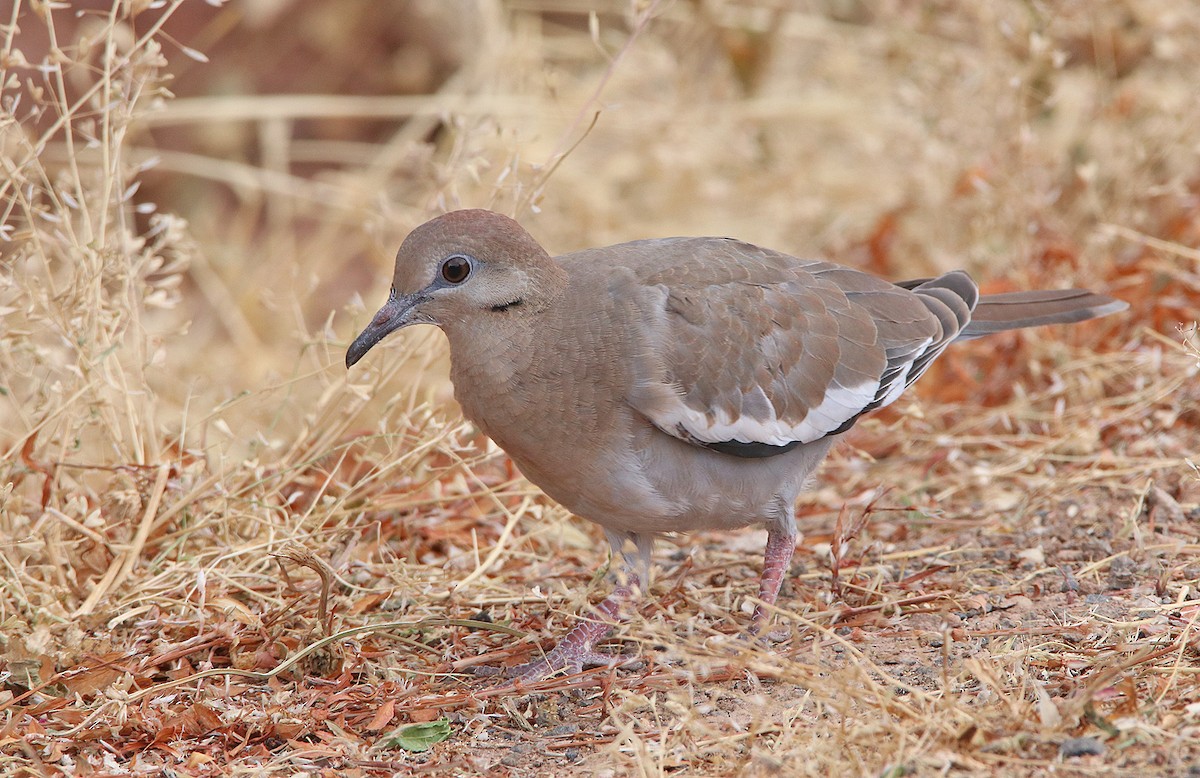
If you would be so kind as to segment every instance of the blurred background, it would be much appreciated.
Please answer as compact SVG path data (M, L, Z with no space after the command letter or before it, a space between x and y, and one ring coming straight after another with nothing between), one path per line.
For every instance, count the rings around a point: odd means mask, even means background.
M729 235L801 255L818 253L896 278L965 267L989 288L1080 283L1135 297L1146 276L1130 270L1147 256L1145 236L1192 246L1196 241L1197 148L1194 38L1200 13L1172 1L1031 3L854 2L463 0L368 3L291 0L221 3L68 4L45 23L34 4L16 3L17 36L9 38L9 118L4 137L9 176L6 254L18 253L23 202L11 198L36 147L43 185L69 173L80 191L104 175L121 178L130 234L145 235L166 214L179 234L163 240L164 265L141 276L162 294L138 322L160 360L144 379L165 407L201 412L242 392L287 385L279 402L302 418L312 397L291 380L311 372L317 385L341 380L324 369L386 293L393 252L409 229L445 209L486 206L518 217L553 253L636 238L682 234ZM140 80L119 137L65 143L64 131L95 132L97 63L120 52L139 56ZM1180 280L1196 261L1154 254L1156 294L1129 317L1165 332L1194 315L1193 289ZM61 75L36 70L51 50L68 61ZM9 438L29 427L4 410ZM52 351L68 332L36 333ZM78 104L65 124L55 98ZM192 418L185 440L203 434L203 424Z

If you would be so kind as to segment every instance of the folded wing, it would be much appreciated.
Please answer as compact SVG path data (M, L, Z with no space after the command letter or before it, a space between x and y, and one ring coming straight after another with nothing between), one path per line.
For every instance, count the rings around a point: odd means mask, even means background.
M686 442L742 457L768 457L846 430L864 413L893 402L957 336L969 320L979 294L968 275L956 271L906 289L861 272L825 262L801 260L734 241L715 239L680 239L657 248L669 254L641 273L644 316L629 403L659 429Z

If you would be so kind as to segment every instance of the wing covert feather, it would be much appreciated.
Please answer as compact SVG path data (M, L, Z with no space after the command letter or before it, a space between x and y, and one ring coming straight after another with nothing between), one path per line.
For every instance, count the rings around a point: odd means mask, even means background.
M932 296L902 288L874 276L830 263L800 259L732 240L707 238L642 241L622 246L621 282L610 286L610 294L623 298L638 313L632 317L632 385L626 399L632 407L665 433L698 445L757 444L752 456L763 456L762 446L788 448L844 431L863 413L893 401L962 328L975 302L955 295L963 280L974 289L966 274L952 274L930 281ZM952 275L954 284L938 283Z

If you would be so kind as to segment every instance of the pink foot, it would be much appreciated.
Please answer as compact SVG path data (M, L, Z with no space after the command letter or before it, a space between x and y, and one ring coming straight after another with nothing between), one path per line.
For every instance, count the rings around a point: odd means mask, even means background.
M760 582L759 600L768 605L774 605L791 559L795 552L795 531L773 526L769 530ZM748 630L750 635L755 636L759 634L769 618L769 611L762 605L757 605L754 611L751 625Z
M632 597L632 588L625 586L619 586L595 608L602 619L584 618L577 622L552 650L539 659L510 668L482 667L475 669L476 674L492 676L502 674L521 682L534 682L565 671L569 674L580 673L585 667L600 666L618 666L633 661L635 657L618 654L610 654L595 650L595 645L608 634L616 623L622 621L621 610L624 603ZM637 585L636 578L631 583Z

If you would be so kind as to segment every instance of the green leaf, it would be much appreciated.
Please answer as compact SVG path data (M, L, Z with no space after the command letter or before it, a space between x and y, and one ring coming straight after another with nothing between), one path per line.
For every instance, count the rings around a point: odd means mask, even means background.
M390 733L385 738L385 744L403 749L408 751L419 752L425 751L435 744L446 740L451 735L451 728L449 719L444 717L431 722L418 723L398 728Z

